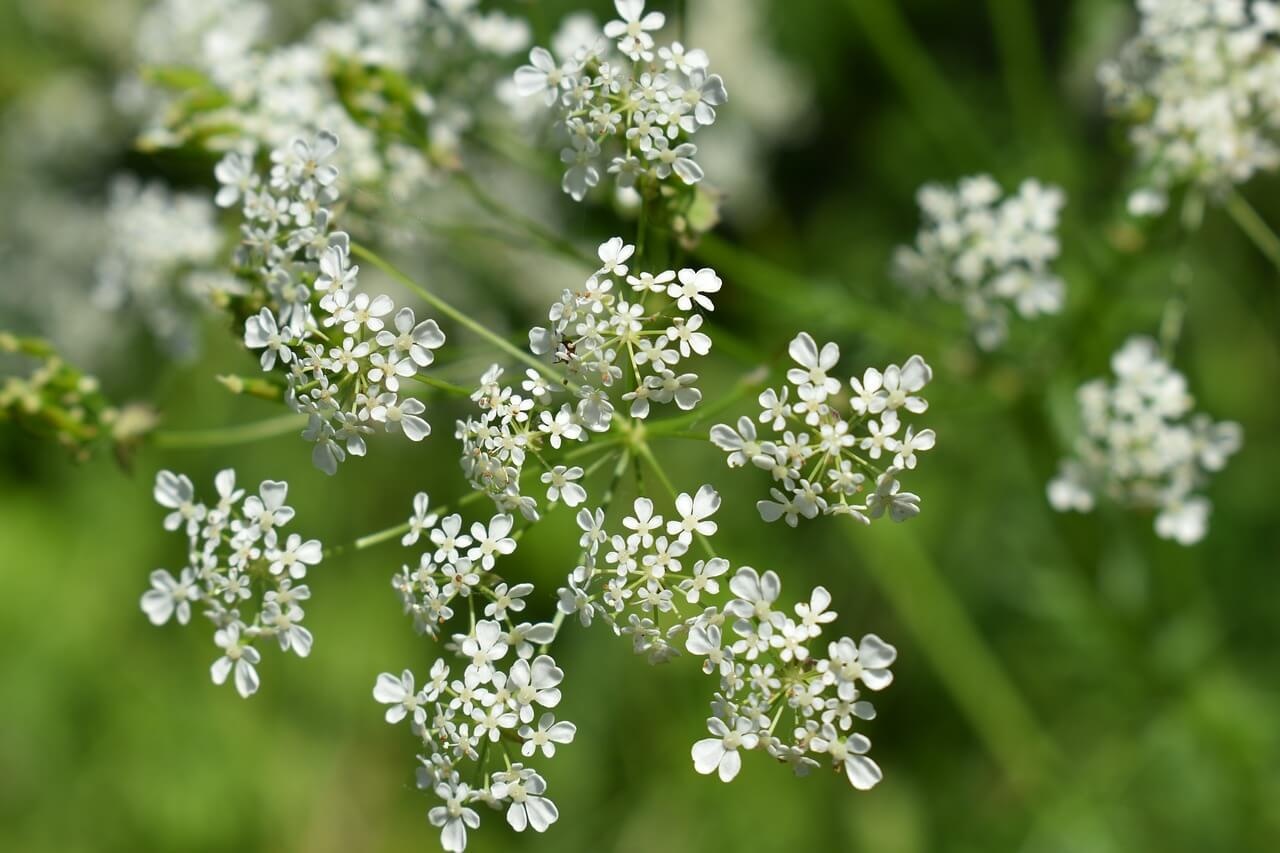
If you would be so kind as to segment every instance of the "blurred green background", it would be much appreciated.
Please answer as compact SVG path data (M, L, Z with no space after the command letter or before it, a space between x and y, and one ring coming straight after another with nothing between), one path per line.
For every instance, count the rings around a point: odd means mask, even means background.
M865 795L823 774L802 780L756 756L731 786L694 774L687 750L702 733L710 685L688 661L652 668L603 628L566 630L556 655L567 672L562 715L578 723L578 739L545 767L562 819L546 836L512 834L490 813L469 850L840 850L860 851L1266 851L1280 849L1280 552L1275 483L1280 470L1280 279L1225 216L1213 210L1195 235L1182 235L1171 217L1142 231L1122 217L1129 162L1121 129L1104 118L1092 69L1132 31L1132 9L1120 0L688 2L689 42L707 48L731 92L725 120L751 143L702 157L710 179L730 188L724 228L698 252L726 278L721 321L773 363L798 328L842 343L844 374L922 353L936 368L928 420L940 441L907 485L923 496L924 514L906 526L863 528L831 518L792 529L760 524L753 505L765 481L725 469L721 452L689 442L660 447L685 490L710 481L726 495L719 546L734 563L778 570L790 601L817 582L834 592L844 632L876 632L900 647L895 684L876 699L880 717L865 726L886 781ZM331 480L310 466L307 445L291 436L211 451L144 450L127 475L106 457L75 467L60 450L6 428L0 441L0 849L19 851L141 850L434 850L427 797L413 788L413 739L385 723L369 692L378 671L427 668L436 651L403 618L388 580L406 554L395 543L327 561L311 575L314 652L306 661L265 654L262 691L247 702L208 681L213 649L202 627L152 629L137 606L153 567L179 568L184 543L163 531L150 487L156 469L182 470L207 490L217 469L234 465L243 482L287 478L300 532L336 545L403 520L416 490L448 503L465 491L448 425L462 409L448 400L433 402L435 436L420 446L382 442ZM57 246L86 248L76 220L28 218L56 197L100 204L109 175L123 168L198 186L209 165L129 152L130 126L110 118L113 80L128 68L133 1L3 0L0 4L0 185L7 207L0 242L0 326L43 332L35 297L56 288L83 295L92 284ZM1208 487L1215 507L1208 538L1191 549L1155 539L1150 517L1106 508L1088 517L1054 515L1043 490L1070 438L1075 385L1106 372L1108 355L1130 334L1157 332L1179 258L1194 270L1176 359L1205 412L1244 424L1245 448ZM951 309L905 297L887 278L890 251L915 235L917 185L986 170L1008 186L1033 175L1068 190L1061 265L1070 300L1064 316L1020 325L1001 354L978 355ZM212 376L256 370L217 318L207 321L201 360L175 364L103 313L94 323L111 350L94 368L117 397L153 399L173 429L239 424L275 415L272 405L229 396ZM516 330L537 320L549 294L579 278L518 250L496 259L472 246L433 246L405 263L464 292L488 321ZM562 515L527 534L503 570L539 584L541 613L577 555ZM562 233L587 246L613 229L608 216L552 197ZM540 42L563 13L583 6L606 18L607 2L504 4L530 13ZM1270 176L1246 188L1268 222L1280 223L1279 182ZM754 364L722 357L703 388L727 388ZM278 9L286 25L302 27L321 11L300 2ZM71 81L97 122L55 96Z

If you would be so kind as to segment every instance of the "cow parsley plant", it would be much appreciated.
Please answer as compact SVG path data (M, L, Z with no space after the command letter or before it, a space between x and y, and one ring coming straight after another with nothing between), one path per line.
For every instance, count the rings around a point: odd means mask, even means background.
M1064 283L1051 269L1059 252L1058 223L1065 196L1061 190L1032 179L1023 182L1016 193L1006 195L992 178L982 175L961 180L955 189L934 184L921 187L917 198L925 220L913 247L899 247L892 260L896 277L905 285L919 291L929 291L944 300L961 306L969 319L976 341L985 350L997 349L1006 339L1010 308L1024 319L1060 312L1064 299Z
M749 466L768 471L774 483L769 498L756 504L763 520L771 522L781 519L794 528L801 518L811 519L821 515L845 515L866 524L887 514L894 521L903 521L920 513L920 498L901 489L899 475L918 466L918 455L933 448L936 438L934 431L904 421L927 410L928 402L920 393L932 378L932 370L920 355L914 355L902 365L891 364L882 371L873 367L848 380L849 391L832 373L840 360L839 346L832 341L819 347L810 334L802 331L791 343L788 351L795 365L787 372L788 385L764 391L759 397L759 420L769 437L762 436L752 418L743 415L734 426L720 423L711 429L711 442L728 453L729 468Z
M1135 212L1162 211L1167 190L1187 183L1218 193L1280 166L1280 4L1267 0L1139 0L1140 29L1115 59L1103 63L1097 73L1112 109L1133 123L1129 135L1142 169L1141 190L1130 201Z
M164 520L165 530L183 533L187 541L187 563L176 574L161 568L151 574L151 587L141 597L141 607L154 626L174 620L181 625L188 624L195 608L213 624L213 642L221 652L210 668L212 681L220 685L231 679L239 695L247 698L259 689L260 646L274 640L282 651L308 657L313 643L312 633L300 623L305 615L301 603L310 598L310 589L304 582L309 570L324 558L321 542L284 531L295 514L287 504L288 484L280 481L263 481L254 495L237 486L235 470L225 469L215 476L216 502L211 505L198 501L193 483L187 476L163 470L156 476L154 499L169 511Z
M348 455L365 456L367 435L377 429L420 441L431 432L423 403L401 386L434 361L434 350L444 345L445 337L434 319L419 319L411 307L397 309L391 297L358 290L359 266L351 263L349 235L332 229L332 206L337 200L337 169L326 161L338 150L338 137L322 130L312 141L300 137L271 153L271 174L264 180L254 171L252 154L230 152L218 165L219 205L241 204L245 221L235 263L254 284L256 303L266 302L244 322L244 342L248 348L259 351L262 370L282 369L287 383L286 403L310 419L304 436L314 443L313 462L330 475Z
M606 173L615 177L618 186L648 195L675 181L688 187L702 180L704 172L696 161L697 147L691 140L700 128L714 124L717 108L728 100L722 78L710 72L707 53L675 42L658 47L654 34L662 28L666 19L662 12L645 12L645 0L614 0L619 18L605 24L602 37L569 40L573 52L558 56L540 46L530 52L530 63L515 71L516 90L525 97L541 99L553 116L555 129L563 142L560 157L565 166L561 188L580 202Z
M1214 472L1221 470L1243 442L1242 426L1233 422L1216 422L1208 415L1195 412L1185 377L1162 357L1155 340L1145 337L1132 337L1111 358L1114 381L1094 379L1079 387L1076 397L1080 412L1080 431L1073 456L1063 461L1058 475L1048 485L1048 501L1059 511L1090 512L1101 495L1132 508L1155 511L1156 535L1188 546L1200 541L1207 532L1211 503L1200 491Z

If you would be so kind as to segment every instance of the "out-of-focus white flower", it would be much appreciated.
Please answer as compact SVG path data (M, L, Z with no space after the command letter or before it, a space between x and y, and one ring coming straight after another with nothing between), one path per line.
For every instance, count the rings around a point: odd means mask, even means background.
M538 98L551 113L555 127L564 142L560 156L566 167L562 184L564 191L580 202L607 171L617 177L618 187L633 188L639 181L651 186L677 178L685 187L702 181L703 171L694 159L698 148L690 141L698 129L712 125L727 96L721 76L708 73L706 52L677 43L660 48L655 56L652 32L663 27L664 14L644 11L644 0L615 0L619 19L606 23L602 39L591 35L592 25L578 16L565 22L572 29L554 39L555 54L542 47L532 48L528 64L517 69L513 78L515 90L524 98Z
M1091 512L1099 495L1106 495L1129 507L1156 511L1155 530L1159 536L1187 546L1199 541L1207 532L1211 503L1196 492L1207 484L1211 473L1222 469L1243 442L1243 430L1237 422L1214 422L1207 414L1193 413L1194 401L1187 389L1187 380L1162 357L1154 339L1133 336L1112 356L1113 383L1099 378L1081 385L1076 394L1080 412L1080 429L1073 456L1061 462L1059 474L1046 486L1049 503L1059 511Z
M895 276L905 285L919 291L930 290L943 299L961 305L969 318L978 344L985 349L997 348L1005 340L1010 306L1023 319L1060 312L1064 299L1064 283L1050 269L1059 252L1057 233L1059 213L1066 199L1062 191L1032 179L1023 182L1018 191L1002 198L1001 188L987 175L963 179L954 189L934 184L923 186L917 197L925 220L913 247L898 247L893 260Z
M1098 77L1113 110L1134 122L1129 135L1138 157L1142 184L1148 193L1129 205L1136 215L1149 215L1162 211L1165 191L1188 182L1216 192L1246 182L1258 173L1274 171L1280 164L1280 6L1270 0L1139 0L1140 29L1115 58L1100 65Z

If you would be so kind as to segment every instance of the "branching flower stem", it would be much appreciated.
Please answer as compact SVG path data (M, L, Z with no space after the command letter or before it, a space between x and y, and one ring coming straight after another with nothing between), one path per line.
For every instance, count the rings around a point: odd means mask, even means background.
M599 505L600 510L607 512L614 498L617 488L625 473L632 456L629 448L624 448L620 454L609 482L601 498ZM553 629L553 637L540 647L539 654L546 654L550 646L558 636L559 631L564 622L565 614L562 610L557 609L552 621Z

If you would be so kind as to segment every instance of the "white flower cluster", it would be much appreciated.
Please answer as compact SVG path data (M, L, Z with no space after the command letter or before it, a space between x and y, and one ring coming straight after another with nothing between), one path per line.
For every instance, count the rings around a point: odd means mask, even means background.
M563 673L552 657L536 650L555 638L556 628L549 623L514 623L533 587L526 583L507 586L494 571L496 559L516 549L512 517L498 514L486 525L474 523L468 536L457 513L441 519L428 511L428 496L422 492L414 499L414 515L402 544L413 546L425 534L431 542L415 568L406 567L392 581L419 630L436 637L442 624L454 616L453 604L465 599L471 627L466 633L454 633L449 647L461 660L455 673L444 659L435 660L420 688L412 672L380 674L373 689L374 699L388 706L385 719L392 725L406 719L422 742L417 784L442 800L427 816L440 830L444 850L464 851L468 829L476 830L481 820L473 805L505 810L507 822L514 830L543 832L559 818L556 806L546 795L546 781L532 766L510 760L508 748L517 748L525 759L554 756L557 746L571 743L577 730L572 722L557 720L551 711L560 703ZM483 618L477 620L478 601L483 602Z
M500 60L529 46L529 24L496 11L481 13L473 0L369 0L357 4L346 18L320 22L296 42L270 48L260 47L269 25L269 5L255 0L164 0L146 12L139 24L137 50L143 62L153 67L183 69L182 80L194 70L208 79L201 97L172 99L147 92L151 128L143 137L154 145L176 145L191 140L217 150L250 141L265 147L282 147L296 133L329 128L345 140L340 167L359 185L385 181L394 196L406 199L432 175L436 165L456 159L460 138L505 70ZM189 83L177 87L190 94Z
M236 486L235 471L226 468L215 476L218 501L211 506L197 501L191 479L165 470L158 473L153 493L158 503L170 510L163 523L169 531L183 530L188 538L188 563L176 577L163 568L151 573L151 588L141 597L141 607L153 624L162 625L174 617L182 626L190 621L193 606L199 606L215 626L214 642L223 652L210 669L214 684L224 684L230 675L239 694L246 698L258 690L259 639L274 638L282 649L306 658L312 647L312 633L300 624L305 613L299 603L310 598L310 589L303 583L309 568L319 564L324 556L320 541L283 533L295 511L285 504L289 484L279 481L262 481L257 494L248 496Z
M255 172L252 154L230 153L218 165L218 205L229 206L242 200L245 223L236 263L255 278L272 302L247 319L243 339L248 348L261 350L261 367L268 372L279 362L287 368L288 404L311 418L304 436L315 443L313 462L331 475L348 454L366 454L365 436L377 425L389 432L401 432L412 441L420 441L431 432L420 399L400 394L402 380L415 377L419 369L430 365L445 338L434 319L418 320L411 307L396 308L390 296L357 292L359 266L349 264L350 240L345 232L331 230L331 205L337 200L337 169L326 162L339 146L337 136L322 130L311 142L299 137L272 152L270 177L264 183Z
M739 773L742 750L760 749L803 775L819 763L812 756L824 756L859 789L869 789L881 779L880 768L865 755L871 745L863 735L852 732L854 718L872 720L875 709L860 697L859 683L874 691L889 685L895 649L871 634L857 643L846 636L828 645L825 659L811 653L825 626L836 618L828 591L815 587L808 601L796 605L794 619L775 607L781 589L777 574L740 567L727 582L730 597L719 608L713 603L731 566L724 558L690 561L688 550L695 537L710 537L718 528L712 517L720 506L720 495L705 484L692 496L684 492L676 498L674 516L666 521L647 497L635 498L631 514L621 519L625 533L608 533L603 510L582 509L578 516L584 558L559 593L561 613L577 616L585 627L598 618L632 640L634 651L656 664L681 655L680 647L703 660L703 671L721 678L708 725L713 737L698 741L691 750L696 771L730 781ZM786 711L792 712L791 740L775 733Z
M819 347L810 335L803 331L790 343L789 352L796 365L787 372L788 386L764 391L757 399L762 410L758 420L774 433L775 439L760 439L754 421L744 415L734 428L723 423L711 428L710 440L727 453L730 468L750 464L769 472L778 486L770 489L772 498L756 504L764 521L783 519L794 528L801 517L812 519L820 514L849 516L865 524L886 514L901 522L920 513L919 496L902 491L897 477L903 469L915 469L918 454L935 446L935 431L907 425L903 431L902 414L923 414L929 405L919 393L932 378L932 371L920 355L914 355L902 366L891 364L882 371L872 367L848 381L852 393L843 397L841 381L827 374L838 365L840 352L834 341ZM878 465L882 456L887 460L883 469ZM874 488L867 491L867 481L874 481Z
M701 181L704 172L694 159L698 149L690 140L700 128L714 124L717 108L728 98L721 76L708 73L709 59L704 51L674 42L656 49L653 33L663 27L666 17L660 12L644 13L645 0L614 0L619 18L604 26L603 36L564 40L571 51L557 57L545 48L535 47L530 54L530 64L517 69L514 79L517 92L526 97L540 97L554 114L556 127L566 141L560 156L566 168L561 187L579 202L600 181L602 168L616 176L619 187L630 189L639 184L666 182L674 175L687 186Z
M1012 306L1019 316L1029 319L1061 311L1064 299L1064 283L1049 268L1061 249L1056 233L1065 199L1062 190L1028 178L1015 194L1004 196L1000 186L987 174L963 179L954 189L932 183L919 189L918 202L925 220L913 247L901 246L896 250L893 262L895 275L903 284L918 291L932 291L942 299L963 306L979 345L988 350L998 347L1007 337L1008 307Z
M712 703L713 715L707 722L711 737L697 741L690 750L697 773L716 773L723 782L730 782L740 770L743 750L758 750L790 766L799 777L826 762L859 790L869 790L883 778L879 765L866 755L872 745L866 735L853 731L855 719L874 720L875 708L862 697L861 687L877 692L890 684L896 649L871 633L858 641L846 636L827 644L825 657L813 656L811 647L819 648L823 625L836 619L827 589L815 586L808 601L795 604L795 619L776 607L781 585L775 572L742 567L728 583L733 596L720 612L710 608L692 626L685 646L690 653L704 658L704 672L719 675L720 687ZM790 739L778 725L787 711L791 714ZM727 625L738 639L728 637Z
M1128 506L1156 510L1155 531L1159 536L1187 546L1201 540L1207 531L1211 502L1195 492L1207 482L1209 473L1221 470L1243 442L1242 427L1235 422L1216 422L1203 413L1192 414L1195 399L1188 393L1186 378L1162 358L1155 340L1135 336L1113 355L1111 365L1116 378L1113 383L1099 378L1083 384L1076 393L1082 423L1073 458L1062 461L1059 474L1047 488L1050 504L1059 511L1091 512L1100 493Z
M582 562L568 577L568 586L559 589L559 610L566 615L576 614L585 627L598 617L611 626L617 635L630 635L636 654L645 654L652 663L659 663L679 655L678 645L690 622L681 611L682 604L696 608L701 600L720 591L720 578L728 571L729 563L721 558L692 561L687 553L695 537L715 534L718 525L711 518L720 507L721 497L710 485L703 485L694 496L683 492L676 500L674 517L669 520L654 512L654 504L648 497L635 498L631 513L621 521L628 533L609 535L604 509L581 508L576 518L581 531ZM663 619L671 620L665 632L660 625Z
M223 235L217 224L215 207L204 197L187 193L174 193L158 182L142 182L129 175L120 175L111 182L107 207L103 220L106 228L105 249L95 268L95 301L99 307L141 318L152 335L172 353L187 354L192 350L196 333L193 312L199 298L212 289L234 290L237 282L228 275L216 275L211 269L223 247Z
M1217 191L1249 180L1255 173L1273 171L1280 166L1280 4L1267 0L1138 0L1142 27L1116 58L1099 66L1098 78L1112 107L1135 122L1129 135L1144 170L1144 188L1130 199L1130 209L1139 214L1160 212L1165 207L1165 191L1186 181Z
M723 283L711 268L671 270L654 273L629 270L627 263L636 249L617 236L599 246L600 267L577 292L566 289L549 312L550 325L530 330L530 350L564 370L559 388L538 372L530 369L521 386L527 396L500 384L501 368L490 368L473 396L483 413L458 423L457 435L464 445L462 464L474 488L489 493L501 509L517 509L531 520L537 517L537 502L520 491L524 463L531 456L541 462L542 451L560 450L564 442L586 441L588 432L606 432L617 415L616 404L625 404L630 418L648 419L654 404L673 404L687 412L702 400L697 374L682 368L686 359L708 354L713 341L703 330L703 312L715 309L712 299ZM583 470L558 465L546 467L542 482L549 484L548 501L562 500L574 507L586 496L574 482ZM576 398L576 404L555 401L561 389Z

